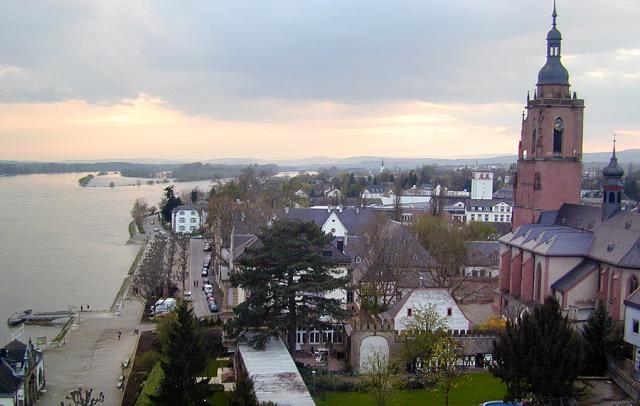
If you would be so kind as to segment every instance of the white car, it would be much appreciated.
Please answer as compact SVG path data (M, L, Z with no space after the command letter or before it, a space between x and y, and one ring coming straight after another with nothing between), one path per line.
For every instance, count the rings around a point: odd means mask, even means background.
M204 287L204 292L207 293L213 293L213 289L212 285L208 284L205 284Z
M192 292L188 291L184 293L184 300L187 302L192 302Z

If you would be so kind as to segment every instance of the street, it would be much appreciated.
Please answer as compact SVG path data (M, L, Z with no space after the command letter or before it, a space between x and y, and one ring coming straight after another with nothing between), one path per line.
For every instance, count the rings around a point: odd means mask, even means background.
M214 315L209 310L205 294L202 289L203 284L206 283L208 278L201 276L202 267L204 258L207 253L203 251L204 243L204 239L190 239L190 253L189 257L190 269L190 279L189 284L192 294L192 305L194 310L194 314L199 318ZM220 308L221 304L219 301L219 297L216 297L216 302ZM194 281L198 281L198 286L194 288ZM212 277L211 271L209 271L209 277Z

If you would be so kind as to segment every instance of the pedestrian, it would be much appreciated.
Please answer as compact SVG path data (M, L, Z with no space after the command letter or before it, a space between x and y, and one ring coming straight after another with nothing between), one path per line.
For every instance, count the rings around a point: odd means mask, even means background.
M87 311L89 311L89 304L87 304L86 307Z
M118 331L117 334L117 339L120 340L121 336L122 332L121 334L121 331Z
M83 305L81 305L80 312L84 311L83 310Z

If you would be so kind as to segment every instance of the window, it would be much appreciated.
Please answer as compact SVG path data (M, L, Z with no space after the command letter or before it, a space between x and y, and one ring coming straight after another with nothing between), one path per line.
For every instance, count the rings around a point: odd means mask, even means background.
M640 330L640 323L638 320L634 319L632 319L632 333L635 334L639 334Z
M540 263L538 263L536 274L535 293L535 297L539 302L541 299L541 289L542 275L542 271Z
M182 210L180 210L179 213L180 215L184 215L184 211Z
M541 190L541 174L538 172L536 172L534 176L534 190Z
M485 218L484 220L485 222L489 222L489 215L487 214L485 214Z
M196 223L197 219L195 218L191 218L190 221L192 223Z
M355 264L356 263L358 264L362 262L362 260L360 256L356 256L355 260Z
M475 215L473 214L470 215L470 220L473 221L475 220Z
M312 344L319 344L320 342L321 336L320 331L316 330L311 330L313 331L309 332L309 343Z
M191 232L195 231L196 227L195 226L191 226L190 229Z
M192 215L196 215L196 211L193 211L192 209L191 214Z
M452 316L452 308L447 308L447 315L448 317Z
M179 223L185 223L186 221L186 219L182 217L183 218L179 218Z
M186 230L185 226L180 226L179 229L179 231L185 231Z
M554 129L553 136L553 152L557 154L563 153L562 152L562 140L563 132L562 130Z
M407 308L407 317L412 317L412 308Z

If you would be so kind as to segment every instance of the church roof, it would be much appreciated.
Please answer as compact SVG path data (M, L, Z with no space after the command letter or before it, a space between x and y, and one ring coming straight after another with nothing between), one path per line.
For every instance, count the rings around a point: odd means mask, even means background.
M556 213L554 224L524 224L499 239L503 243L543 255L552 256L580 256L622 267L633 268L640 268L640 213L628 211L620 211L604 221L601 218L601 209L596 207L572 204L564 204Z

